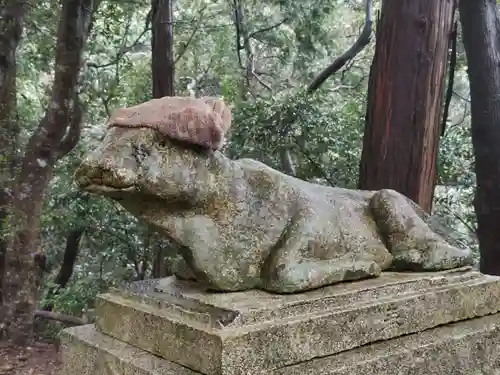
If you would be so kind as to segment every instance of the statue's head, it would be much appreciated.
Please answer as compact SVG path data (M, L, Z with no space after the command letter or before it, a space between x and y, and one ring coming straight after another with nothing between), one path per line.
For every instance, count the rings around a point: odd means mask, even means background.
M97 149L86 156L75 173L75 178L80 187L88 191L123 201L131 201L140 199L160 200L164 202L188 202L207 198L217 176L218 160L222 157L217 151L232 119L229 110L221 100L210 98L197 99L193 98L166 97L141 104L137 106L118 110L110 118L107 131L103 140Z

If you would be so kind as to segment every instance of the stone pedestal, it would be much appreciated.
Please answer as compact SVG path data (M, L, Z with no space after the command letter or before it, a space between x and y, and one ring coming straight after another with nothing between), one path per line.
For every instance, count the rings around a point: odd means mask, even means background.
M493 374L500 373L500 313L500 278L481 274L468 268L438 273L385 273L381 278L341 284L301 294L289 295L274 295L259 291L235 293L212 293L199 290L197 286L171 278L135 283L121 290L99 296L96 324L65 330L62 336L63 364L62 375L111 375L140 374L205 375L312 374Z

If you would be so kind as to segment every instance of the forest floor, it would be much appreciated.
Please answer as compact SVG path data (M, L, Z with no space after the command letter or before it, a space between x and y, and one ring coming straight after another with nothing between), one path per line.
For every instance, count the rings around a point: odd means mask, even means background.
M29 347L14 347L0 342L0 375L56 375L58 367L60 364L60 359L56 343L38 342Z

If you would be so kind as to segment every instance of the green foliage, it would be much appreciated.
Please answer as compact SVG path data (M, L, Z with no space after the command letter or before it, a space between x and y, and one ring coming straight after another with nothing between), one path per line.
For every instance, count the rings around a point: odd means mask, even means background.
M362 134L364 127L364 98L359 94L346 92L341 95L337 93L320 92L312 95L300 91L284 99L278 100L272 98L255 102L244 103L234 111L234 128L231 133L231 142L227 153L234 158L248 157L262 161L278 170L282 169L280 154L283 149L289 149L294 156L297 166L297 177L307 180L322 181L336 186L355 187L360 156ZM331 107L331 102L340 101L339 105Z
M52 304L55 310L61 312L71 314L80 314L86 312L89 305L96 295L103 290L103 285L100 285L100 282L93 277L89 277L85 278L82 278L72 282L70 286L64 289L58 294L56 298L48 296L43 301L42 307L45 305ZM50 288L55 286L51 282L47 282L46 287Z

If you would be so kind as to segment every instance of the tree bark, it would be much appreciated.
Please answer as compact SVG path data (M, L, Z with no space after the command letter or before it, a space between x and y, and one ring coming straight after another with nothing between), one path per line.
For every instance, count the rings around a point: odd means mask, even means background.
M59 288L65 288L71 277L73 273L74 268L78 256L81 238L85 232L85 228L81 227L80 228L72 229L68 235L65 250L62 264L58 274L55 279L55 282Z
M474 204L477 217L477 231L480 253L480 271L487 274L500 275L500 232L498 226L500 222L500 48L500 22L496 0L461 0L459 4L460 18L462 26L463 40L468 66L468 74L470 83L471 105L471 119L472 140L474 149L476 181L477 185Z
M28 7L33 3L29 1L0 0L0 306L3 300L3 287L2 283L5 267L6 240L4 233L6 229L6 221L14 173L14 169L17 154L18 138L20 130L17 119L16 80L17 71L16 66L16 52L22 36L24 16ZM2 325L0 321L0 330Z
M78 227L78 228L70 230L66 240L65 252L64 253L63 260L58 273L54 281L55 286L50 289L47 294L47 298L49 301L58 294L61 289L64 289L72 276L77 259L79 251L81 239L85 232L85 227ZM48 311L52 311L54 306L52 302L50 302L46 305L45 305L43 310Z
M33 337L34 312L38 301L42 269L36 260L43 258L43 252L40 247L39 233L40 219L46 188L52 176L54 164L75 146L79 138L82 113L78 98L77 86L83 51L91 23L91 16L97 3L90 0L63 0L57 35L54 82L49 105L35 132L30 138L20 165L12 200L12 208L9 218L12 227L6 253L4 285L4 301L0 314L3 325L0 335L20 345L30 344Z
M455 0L428 1L424 0L383 0L381 17L377 27L377 38L375 54L371 69L370 75L366 121L360 170L359 188L370 190L386 188L393 189L407 196L417 203L429 213L432 205L440 129L441 104L443 96L448 50L449 37L452 31L455 6Z
M175 62L173 44L173 20L173 0L152 0L151 4L152 22L152 90L153 98L160 98L166 96L175 96ZM155 276L162 274L160 270L166 268L165 258L163 256L163 250L159 245L158 240L149 245L153 247L153 255L152 264L156 267L152 274ZM147 236L153 236L153 232L149 231ZM144 268L141 268L140 273L144 274ZM142 277L138 274L137 276Z
M173 0L152 0L152 69L153 93L153 98L159 98L165 96L175 96L174 84L175 72L175 66L173 48Z

